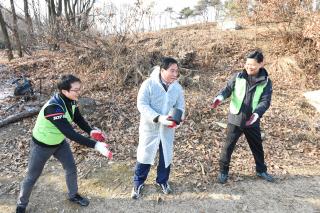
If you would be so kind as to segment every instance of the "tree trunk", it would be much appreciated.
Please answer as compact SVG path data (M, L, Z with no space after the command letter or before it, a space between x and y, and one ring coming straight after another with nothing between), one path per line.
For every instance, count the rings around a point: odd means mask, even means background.
M4 10L6 12L12 14L12 11L11 11L7 9L1 5L0 4L0 8ZM16 14L17 19L19 19L24 22L26 22L26 20L22 17Z
M41 24L39 12L39 4L37 8L36 5L36 4L34 0L32 0L32 5L33 13L35 21L35 25L38 29L38 31L41 31Z
M13 59L13 56L12 49L8 33L5 21L4 20L1 9L0 7L0 23L2 31L4 36L4 40L7 52L7 56L9 61Z
M49 19L51 26L53 26L55 22L56 18L55 4L54 0L50 0L47 2L48 6L48 11Z
M16 15L15 8L13 0L10 0L12 13L13 19L13 34L16 40L17 50L18 48L18 53L19 57L23 57L21 44L18 31L17 19Z
M9 124L12 123L16 122L25 118L30 117L36 115L40 112L40 108L35 108L35 109L24 111L20 113L13 115L10 116L2 120L0 120L0 128Z
M25 17L27 25L28 34L30 35L32 40L34 39L34 37L33 26L31 17L29 13L28 2L28 0L24 0L24 7Z
M58 3L57 11L56 12L56 16L59 17L62 15L62 0L59 0Z
M81 21L82 22L81 25L81 31L83 31L87 29L88 29L89 25L88 24L89 19L89 15L91 11L91 9L92 9L95 2L95 0L93 0L90 6L90 1L87 1L85 5L83 7L83 11L82 9L81 15L83 15L83 17Z
M70 19L68 9L69 9L68 5L70 5L70 1L69 3L70 0L64 0L64 8L66 19L68 23L69 26L70 24Z

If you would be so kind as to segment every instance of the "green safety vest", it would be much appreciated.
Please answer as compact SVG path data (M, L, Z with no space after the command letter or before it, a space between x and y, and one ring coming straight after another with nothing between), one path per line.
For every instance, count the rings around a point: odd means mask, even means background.
M243 78L236 77L236 80L234 89L231 95L230 109L230 113L234 114L238 114L242 105L246 92L246 85L247 83L245 79ZM258 84L256 87L256 88L252 101L251 105L253 113L258 104L263 91L267 84L268 80L267 81L267 82Z
M44 114L44 110L47 106L52 105L56 105L60 106L63 110L64 111L64 115L60 115L67 119L69 123L72 123L72 119L63 100L59 95L55 95L54 98L51 99L43 106L38 115L35 126L33 130L33 137L40 142L41 142L48 145L56 145L61 143L65 138L65 136L61 133L59 129L54 126L49 120L45 118ZM74 114L76 106L74 103L72 106L72 117L74 117Z

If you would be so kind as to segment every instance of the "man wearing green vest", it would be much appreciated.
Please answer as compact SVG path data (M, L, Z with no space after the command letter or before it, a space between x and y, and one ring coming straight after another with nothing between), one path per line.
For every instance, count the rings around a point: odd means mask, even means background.
M91 148L94 148L102 154L110 159L112 158L112 154L107 148L107 144L103 143L105 136L101 130L91 128L80 113L76 103L79 97L81 89L81 83L80 79L72 75L63 75L58 84L59 93L53 96L42 108L37 118L35 126L32 133L32 138L29 158L27 175L22 182L16 210L17 213L24 213L28 204L32 189L38 178L41 174L45 164L52 155L62 164L65 171L66 180L68 192L69 201L85 206L89 205L89 200L78 194L77 171L74 159L69 145L65 138L66 137L73 141ZM76 123L82 130L89 134L92 139L81 135L74 130L71 124L72 122Z
M240 136L244 133L254 157L256 165L256 172L257 176L262 178L267 181L273 182L274 178L269 174L268 175L264 159L264 153L262 143L260 125L260 119L269 107L271 102L272 90L272 83L265 68L263 68L264 62L263 54L259 51L255 51L248 54L244 70L235 74L232 79L228 82L226 87L216 96L210 108L216 108L224 100L229 97L231 97L230 106L230 110L228 118L227 133L226 142L222 148L219 161L220 171L217 179L219 183L223 184L227 182L230 162L232 153Z

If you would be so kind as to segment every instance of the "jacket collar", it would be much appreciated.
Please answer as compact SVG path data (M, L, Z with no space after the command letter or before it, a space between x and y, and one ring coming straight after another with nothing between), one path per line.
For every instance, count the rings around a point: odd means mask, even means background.
M71 103L74 102L74 101L66 97L64 94L60 93L58 95L62 100L63 98L63 100L67 105L67 103Z
M260 68L258 74L255 78L256 78L256 83L260 83L264 81L267 81L268 77L268 73L266 69L264 68ZM248 79L249 75L248 75L246 70L244 68L243 71L241 73L243 78Z
M154 66L151 74L150 77L152 79L161 85L162 88L164 86L162 86L164 82L161 81L160 68L160 66L155 66L155 68ZM166 86L169 88L176 84L177 84L178 81L176 79L174 82Z

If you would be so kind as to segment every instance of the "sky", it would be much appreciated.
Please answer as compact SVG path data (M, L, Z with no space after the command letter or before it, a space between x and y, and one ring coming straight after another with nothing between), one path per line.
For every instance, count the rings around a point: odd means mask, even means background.
M196 6L199 0L139 0L142 4L142 8L149 8L149 6L153 4L152 11L153 16L152 21L153 25L153 29L148 28L150 30L154 30L161 29L164 27L172 27L179 26L187 24L192 24L191 20L186 21L186 20L175 20L177 21L172 20L172 17L177 18L179 13L183 8L188 7L192 9ZM107 8L104 6L113 5L118 9L123 8L127 5L133 5L138 0L96 0L95 4L95 8ZM45 0L34 0L35 3L40 2L40 9L42 17L46 17L47 12L47 8ZM19 14L23 14L23 0L14 0L16 8L16 12ZM0 0L0 3L9 9L10 9L10 0ZM177 13L172 16L167 13L164 12L167 7L172 7L173 11ZM144 17L142 26L143 30L147 28L146 24L151 21ZM116 21L114 25L120 28L125 26L119 25L119 21ZM31 5L29 8L31 16L33 15L32 8ZM101 23L97 20L97 25L100 29ZM30 5L32 0L28 0Z
M196 5L198 1L199 0L139 0L145 5L150 5L153 1L155 4L155 12L160 12L164 11L167 7L172 7L174 11L178 12L182 9L186 7L192 7ZM107 2L111 2L115 4L115 5L128 4L132 4L136 1L134 0L97 0L98 3Z
M139 0L142 4L142 8L149 8L149 6L153 4L152 11L153 15L154 15L151 22L153 23L153 30L160 29L164 27L175 27L178 23L172 21L169 14L164 12L166 8L171 7L172 7L173 11L175 11L177 16L183 8L188 7L192 8L196 5L199 0ZM98 8L104 8L104 5L110 5L111 3L118 9L123 8L127 5L129 5L133 6L137 1L138 0L96 0L96 3L95 7ZM150 20L149 21L147 17L144 17L143 21L142 28L146 28ZM121 29L121 26L117 26L120 27ZM149 29L150 31L150 26Z
M198 0L139 0L145 5L150 5L152 1L153 2L155 3L154 12L160 12L164 11L167 7L172 7L174 11L178 12L182 9L186 7L190 7L191 8L195 6L197 4ZM132 5L137 0L96 0L97 5L105 3L109 3L111 2L116 5L119 6L126 4ZM14 0L15 4L17 7L17 11L19 11L23 10L23 0ZM0 0L0 1L5 7L9 8L10 6L10 0ZM40 0L40 2L44 3L44 0ZM29 0L29 4L31 1Z

